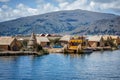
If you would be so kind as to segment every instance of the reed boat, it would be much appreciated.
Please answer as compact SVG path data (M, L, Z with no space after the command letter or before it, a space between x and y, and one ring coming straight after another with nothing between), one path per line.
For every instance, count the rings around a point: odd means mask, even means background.
M66 53L92 53L94 51L92 49L88 48L87 47L87 42L84 38L80 38L74 39L76 38L73 38L69 40L68 44L65 45L63 49L63 52Z

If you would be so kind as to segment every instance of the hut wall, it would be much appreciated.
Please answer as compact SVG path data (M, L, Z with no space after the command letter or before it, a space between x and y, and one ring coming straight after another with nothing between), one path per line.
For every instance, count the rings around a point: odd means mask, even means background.
M0 50L7 51L8 49L8 45L0 45Z
M49 42L40 42L42 43L37 43L39 44L43 47L48 46Z
M61 45L63 46L69 43L67 42L69 41L60 41Z
M89 42L90 47L97 47L97 42L93 41L89 41L88 44Z
M103 40L100 40L99 44L100 42L100 46L98 47L104 47L104 45L105 45Z
M117 45L119 45L119 38L116 39Z
M120 39L119 37L118 44L119 46L120 44Z
M12 51L19 51L20 50L22 46L20 42L15 39L11 44L10 47Z

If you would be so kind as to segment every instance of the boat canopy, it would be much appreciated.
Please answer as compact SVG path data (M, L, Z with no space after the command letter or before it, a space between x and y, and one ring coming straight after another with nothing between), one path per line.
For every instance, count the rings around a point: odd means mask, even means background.
M84 41L82 40L71 40L68 42L72 43L70 42L75 43L82 43Z

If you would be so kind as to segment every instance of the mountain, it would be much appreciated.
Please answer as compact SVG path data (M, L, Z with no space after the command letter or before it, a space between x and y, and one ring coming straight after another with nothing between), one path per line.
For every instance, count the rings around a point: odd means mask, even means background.
M116 34L120 35L120 16L115 15L111 14L101 13L93 12L82 10L76 9L78 10L71 10L61 11L49 13L38 15L31 16L19 18L14 20L2 22L0 22L0 26L1 30L0 31L0 35L8 35L25 34L30 34L31 32L40 33L59 33L76 34Z
M82 35L86 34L90 35L88 34L94 34L92 35L97 34L104 34L102 35L107 34L120 35L120 17L116 17L116 18L109 19L105 19L97 20L89 25L88 27L88 25L86 26L79 27L74 30L68 33L71 34L82 34Z

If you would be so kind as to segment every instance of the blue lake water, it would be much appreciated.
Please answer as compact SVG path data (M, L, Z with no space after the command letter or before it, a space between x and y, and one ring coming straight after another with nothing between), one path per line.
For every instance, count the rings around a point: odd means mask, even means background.
M116 51L95 52L94 52L90 54L81 54L83 55L73 54L66 55L62 54L51 54L43 56L18 56L0 57L0 80L120 80L120 50L116 50Z

